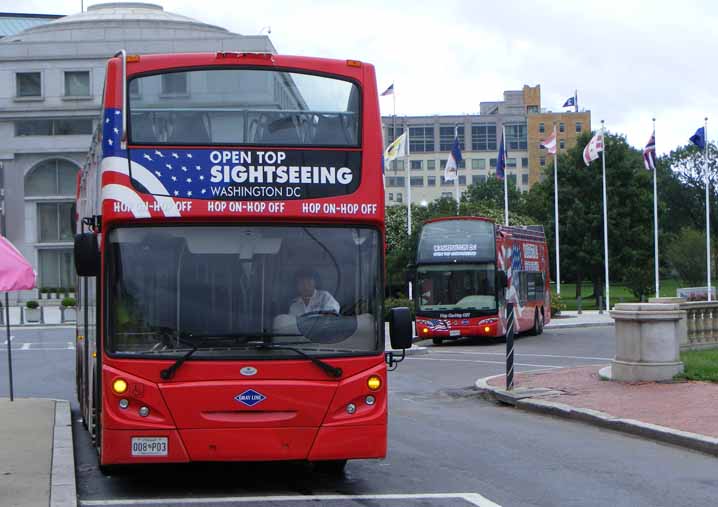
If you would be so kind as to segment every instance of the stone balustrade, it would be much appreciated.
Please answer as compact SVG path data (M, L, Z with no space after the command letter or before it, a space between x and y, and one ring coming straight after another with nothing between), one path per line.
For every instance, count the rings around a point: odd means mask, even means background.
M680 344L681 350L693 350L697 349L718 347L718 302L711 302L702 301L698 302L684 302L680 303L680 309L687 311L686 324L687 331L686 336L682 337Z

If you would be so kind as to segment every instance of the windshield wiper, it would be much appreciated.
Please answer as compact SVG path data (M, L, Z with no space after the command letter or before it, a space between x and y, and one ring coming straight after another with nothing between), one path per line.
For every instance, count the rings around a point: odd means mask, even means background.
M280 345L261 343L256 346L257 349L264 350L269 350L273 349L278 350L288 350L296 353L309 360L321 369L331 377L336 378L341 377L343 371L340 367L335 367L313 356L308 354L297 348Z
M160 371L160 377L164 380L168 380L172 378L179 367L191 357L198 349L197 345L193 341L186 339L192 337L192 334L180 335L170 328L162 327L158 327L157 331L171 340L175 340L179 343L186 345L192 348L188 352L178 359L169 367Z

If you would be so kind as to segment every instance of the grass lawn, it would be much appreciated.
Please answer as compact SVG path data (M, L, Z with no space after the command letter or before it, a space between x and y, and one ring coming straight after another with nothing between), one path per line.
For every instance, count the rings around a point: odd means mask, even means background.
M610 287L610 297L612 306L617 303L626 302L637 302L639 301L626 286L619 283L612 283ZM578 307L578 302L576 298L576 284L572 283L561 283L561 297L566 310L576 310ZM660 292L662 297L675 297L677 288L687 286L687 285L676 279L666 279L660 281ZM597 310L596 299L590 298L592 292L592 285L590 281L583 283L581 293L582 301L581 308L588 310ZM554 294L556 293L556 285L552 282L551 287ZM649 296L653 298L653 293Z
M689 351L681 352L680 356L685 366L685 370L683 374L677 376L676 378L682 378L690 380L698 380L718 382L718 349L706 349L708 350Z

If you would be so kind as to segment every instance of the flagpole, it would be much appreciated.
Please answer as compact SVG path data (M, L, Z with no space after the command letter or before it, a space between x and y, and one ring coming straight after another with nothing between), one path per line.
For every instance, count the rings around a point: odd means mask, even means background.
M410 166L409 158L410 154L409 143L409 130L407 126L405 130L406 137L405 142L405 165L407 188L407 235L410 242L411 238L412 228L411 203L411 192L410 171L409 164ZM413 292L412 282L409 280L408 289L408 296L409 300L412 300Z
M658 239L658 225L657 202L657 168L654 162L653 177L653 189L654 197L653 201L654 221L654 259L655 281L655 288L656 298L660 298L659 260ZM655 118L653 118L653 128L654 150L655 150ZM655 160L655 151L653 153L653 160ZM650 152L648 156L651 156Z
M503 155L504 186L504 197L505 219L505 225L508 226L509 224L508 191L508 182L507 184L508 176L507 158L506 147L506 140L505 125L502 124L502 133Z
M459 163L457 160L456 176L455 183L456 203L457 203L456 207L456 211L457 217L460 213L460 206L459 183ZM455 137L458 141L458 127L455 126Z
M706 209L706 230L707 272L708 302L712 301L711 280L711 261L710 238L710 224L709 201L709 191L710 185L708 169L708 148L707 123L707 116L704 120L704 162L705 184L706 188L705 193Z
M602 181L603 203L604 241L604 253L605 275L605 291L606 309L610 311L610 289L609 274L608 255L607 214L606 181L605 156L606 150L605 127L604 120L601 120L602 142Z
M578 107L577 90L575 90L574 99L575 112L578 113L579 110Z
M557 168L557 147L555 144L554 151L554 200L555 222L555 239L556 261L556 287L557 295L560 295L560 262L559 239L559 223L558 200L558 191ZM558 143L556 135L556 125L554 121L553 130L554 142Z
M9 390L10 402L14 401L13 369L12 368L12 354L10 322L9 303L9 291L5 291L4 298L4 303L7 352L8 372ZM4 164L0 163L0 221L1 233L7 238L8 236L6 218L6 207L7 205L5 197L5 169Z

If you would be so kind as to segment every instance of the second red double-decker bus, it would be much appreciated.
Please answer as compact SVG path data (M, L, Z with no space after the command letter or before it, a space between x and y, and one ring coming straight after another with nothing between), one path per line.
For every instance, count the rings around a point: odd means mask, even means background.
M432 339L435 344L440 344L445 340L466 337L503 337L507 330L506 303L514 303L516 332L529 331L535 334L542 333L544 324L550 320L550 293L548 263L548 251L542 226L501 226L488 219L476 217L449 217L429 221L423 225L417 249L415 275L416 332L420 339Z
M384 202L381 167L381 133L374 69L370 64L353 61L238 53L127 56L123 52L108 62L101 124L79 179L78 210L81 227L75 243L76 265L81 276L77 358L78 394L84 420L95 440L102 468L115 464L203 461L308 460L341 471L347 459L384 457L387 444L387 377L383 313ZM398 309L392 324L394 346L407 347L412 339L408 309Z

